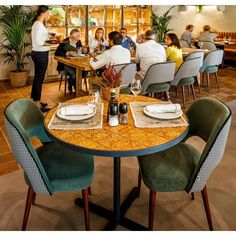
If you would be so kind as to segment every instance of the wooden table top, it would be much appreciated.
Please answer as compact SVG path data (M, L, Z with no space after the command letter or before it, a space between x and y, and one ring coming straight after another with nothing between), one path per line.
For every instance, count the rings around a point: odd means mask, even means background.
M107 123L107 112L108 104L105 100L104 102L103 128L94 130L49 130L48 125L56 109L57 108L52 109L47 115L45 119L45 127L50 136L55 140L60 142L62 145L65 144L91 154L107 156L120 155L125 154L125 156L132 156L132 154L137 155L143 151L146 153L153 153L153 150L160 151L172 146L181 141L186 135L188 127L150 128L136 128L133 119L130 109L128 111L128 125L120 125L116 127L110 127ZM136 101L143 102L159 102L160 100L144 96L120 95L119 102L125 102L127 103ZM71 102L87 102L88 97L82 97L68 101Z

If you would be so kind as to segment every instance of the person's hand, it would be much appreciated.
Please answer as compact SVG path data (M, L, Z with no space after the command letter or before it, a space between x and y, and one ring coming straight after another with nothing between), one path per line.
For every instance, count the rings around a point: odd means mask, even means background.
M68 51L68 55L71 56L76 56L77 53L74 51Z

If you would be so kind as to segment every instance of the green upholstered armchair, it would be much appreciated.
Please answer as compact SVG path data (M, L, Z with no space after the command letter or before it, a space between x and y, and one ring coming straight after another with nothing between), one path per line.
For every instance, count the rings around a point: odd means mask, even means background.
M43 123L44 116L33 101L29 99L18 99L9 104L4 111L4 116L7 132L15 159L24 171L26 183L29 185L22 230L26 229L30 209L35 200L36 194L41 193L39 194L51 195L55 192L82 190L82 192L84 203L84 210L86 230L90 230L88 202L88 192L92 182L94 171L94 167L93 156L77 152L61 146L58 144L50 140L45 131ZM42 144L39 148L35 149L32 144L30 138L35 137L41 140Z
M201 191L207 217L209 228L211 231L213 229L210 211L207 194L206 183L209 176L222 159L226 143L231 122L231 111L226 105L216 99L208 98L202 98L195 101L186 112L189 120L189 133L187 137L194 136L198 136L203 139L206 143L205 147L202 153L192 146L183 142L182 142L171 148L161 152L144 156L139 156L138 159L141 175L139 178L139 192L142 178L144 183L150 190L149 215L149 229L152 230L153 228L154 213L155 209L156 192L168 192L185 191L192 194L194 200L193 192Z

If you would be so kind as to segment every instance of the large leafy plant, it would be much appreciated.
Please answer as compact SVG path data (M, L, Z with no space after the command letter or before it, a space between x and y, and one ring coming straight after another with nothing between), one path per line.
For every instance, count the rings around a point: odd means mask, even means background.
M3 60L3 63L15 63L15 71L19 72L24 71L28 63L27 64L26 58L30 56L30 52L27 52L27 48L31 45L29 35L33 17L34 17L35 13L32 9L27 8L22 5L15 5L11 6L0 6L0 24L3 31L2 36L3 34L3 40L0 44L0 49L1 51L0 56Z
M157 38L158 42L164 42L165 35L170 31L174 29L172 29L168 28L169 25L173 17L173 15L169 15L170 11L176 6L173 6L169 8L163 15L159 16L154 13L152 13L152 30L157 34Z

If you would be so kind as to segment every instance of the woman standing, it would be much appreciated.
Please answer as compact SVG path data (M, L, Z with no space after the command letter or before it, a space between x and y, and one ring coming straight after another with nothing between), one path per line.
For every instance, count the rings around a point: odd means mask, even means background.
M102 28L97 28L95 34L95 38L91 38L89 46L90 48L90 50L99 51L97 52L101 51L101 46L108 46L108 42L104 39L104 29Z
M31 56L34 63L34 77L31 94L31 98L39 105L42 112L46 112L50 110L47 106L47 104L39 101L41 100L42 86L46 72L48 63L48 55L50 48L50 44L46 43L47 40L49 40L49 35L47 30L45 26L44 27L44 22L48 19L49 15L49 9L48 7L44 5L40 5L37 10L37 14L33 20L32 31L31 30L32 44L32 51Z

